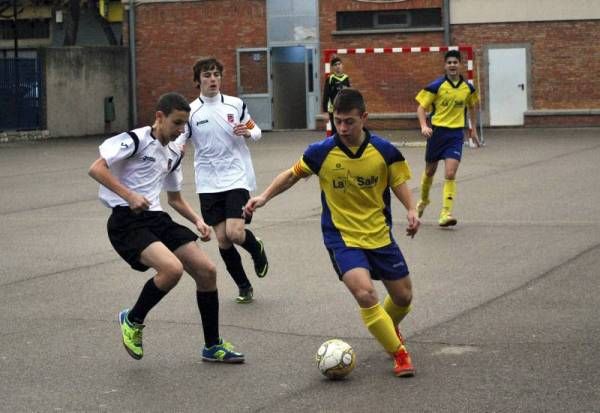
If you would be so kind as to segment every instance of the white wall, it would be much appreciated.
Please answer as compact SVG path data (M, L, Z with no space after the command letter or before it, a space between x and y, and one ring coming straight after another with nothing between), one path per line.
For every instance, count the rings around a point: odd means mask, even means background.
M585 20L600 19L600 0L503 0L499 1L493 0L450 0L450 24L457 24L538 21Z

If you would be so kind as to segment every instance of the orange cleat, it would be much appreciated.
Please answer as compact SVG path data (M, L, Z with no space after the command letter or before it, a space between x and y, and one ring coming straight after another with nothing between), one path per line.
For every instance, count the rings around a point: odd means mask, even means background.
M398 350L394 355L394 374L399 377L410 377L414 376L415 372L410 355L404 346L401 346Z

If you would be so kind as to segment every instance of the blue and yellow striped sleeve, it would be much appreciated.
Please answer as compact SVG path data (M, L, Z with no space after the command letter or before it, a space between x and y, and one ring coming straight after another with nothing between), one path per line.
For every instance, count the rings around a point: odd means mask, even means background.
M479 96L477 90L473 89L471 93L469 95L466 103L469 108L473 108L479 100Z
M393 163L388 166L389 180L389 186L393 188L400 185L405 182L409 180L412 176L411 170L409 165L406 160L402 160Z
M419 104L421 106L427 110L430 111L432 107L432 105L437 95L425 89L422 89L417 95L415 99Z

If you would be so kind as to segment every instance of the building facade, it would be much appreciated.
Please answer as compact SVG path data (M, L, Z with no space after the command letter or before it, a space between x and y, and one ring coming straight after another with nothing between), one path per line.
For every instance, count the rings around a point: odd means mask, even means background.
M169 90L178 90L192 100L198 92L193 85L191 67L199 56L214 55L225 63L224 93L242 96L263 129L322 128L324 116L320 113L320 91L326 76L323 58L326 51L339 52L353 85L365 93L372 127L417 127L415 94L430 81L443 73L443 48L449 45L472 46L473 56L470 79L481 93L480 118L486 126L577 126L600 125L600 79L595 75L600 65L600 3L592 0L531 0L526 2L515 0L499 2L484 0L303 0L147 0L134 2L135 67L138 124L148 123L156 97ZM359 53L364 49L384 49L397 47L414 48L402 53Z

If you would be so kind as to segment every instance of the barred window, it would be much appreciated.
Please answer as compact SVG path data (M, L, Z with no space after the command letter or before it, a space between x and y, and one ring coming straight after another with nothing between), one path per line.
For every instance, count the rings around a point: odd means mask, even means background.
M442 17L440 8L433 8L429 9L395 10L337 12L337 31L364 30L393 29L429 28L442 26Z

